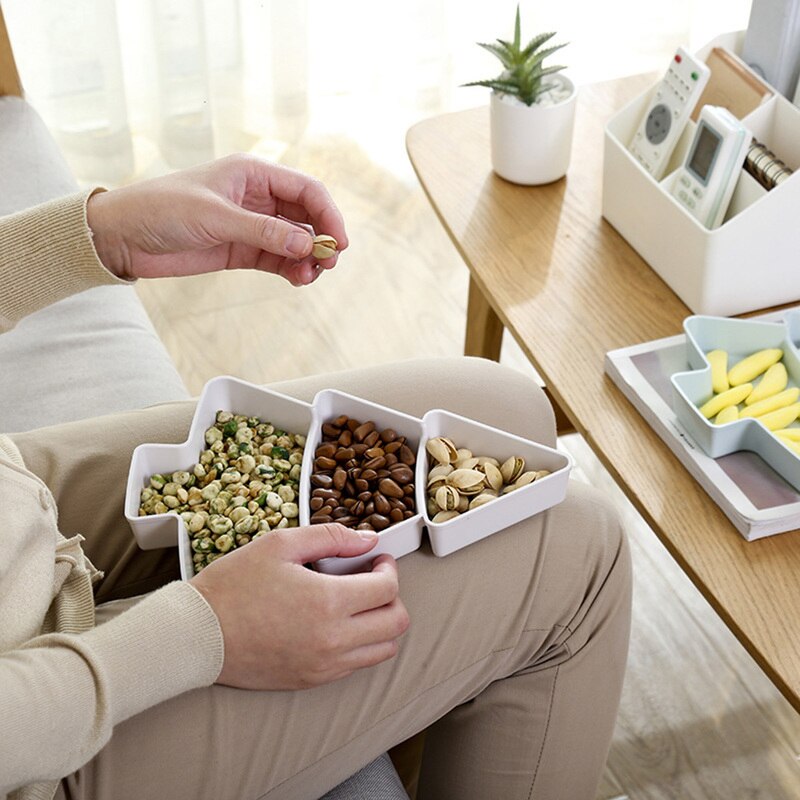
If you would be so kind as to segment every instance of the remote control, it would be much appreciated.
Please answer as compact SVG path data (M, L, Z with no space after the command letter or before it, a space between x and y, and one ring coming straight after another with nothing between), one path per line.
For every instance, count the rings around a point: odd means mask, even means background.
M675 175L672 194L679 203L702 224L711 229L716 228L722 221L739 178L746 155L752 141L752 135L742 123L725 108L706 105L701 111L693 140L684 163Z
M658 180L662 177L670 156L710 76L710 71L706 64L694 58L682 48L678 48L663 79L657 86L651 102L629 146L629 151L634 155L645 170Z

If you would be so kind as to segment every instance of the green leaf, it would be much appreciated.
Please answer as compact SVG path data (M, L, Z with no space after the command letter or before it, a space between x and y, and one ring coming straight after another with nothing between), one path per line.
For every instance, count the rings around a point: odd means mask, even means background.
M556 73L557 72L566 69L566 65L559 65L557 66L550 66L541 70L540 76L544 76Z
M521 38L520 7L518 3L516 10L515 26L514 41L514 49L517 53L520 50Z
M514 57L504 48L501 45L493 43L478 43L478 45L494 55L498 58L506 69L510 69L515 65Z
M555 32L550 32L546 33L542 33L534 37L521 52L521 56L525 59L529 58L531 54L535 52L543 44L555 35Z
M493 89L499 92L503 93L516 95L519 94L519 86L517 83L510 81L504 81L496 79L486 80L470 82L462 85L462 87L479 86Z
M542 63L544 59L548 57L558 50L566 45L561 44L550 47L540 51L530 58L530 62L537 65Z

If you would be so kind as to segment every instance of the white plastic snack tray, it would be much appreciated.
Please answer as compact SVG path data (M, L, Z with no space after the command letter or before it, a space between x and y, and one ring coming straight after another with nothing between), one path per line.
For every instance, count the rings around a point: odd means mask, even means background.
M310 404L229 376L220 376L208 382L201 393L186 442L182 444L141 444L134 451L129 472L124 511L139 546L144 550L178 545L182 579L194 576L190 539L184 522L176 513L138 516L140 492L153 474L185 469L196 463L205 446L204 431L214 423L218 409L260 418L293 433L308 432L301 470L299 501L299 525L310 525L310 474L323 423L342 414L363 421L372 420L378 428L390 427L406 437L408 444L416 451L415 484L417 514L380 532L377 545L365 555L351 558L323 558L314 564L319 571L336 575L358 571L383 552L399 558L419 548L426 528L434 554L442 557L562 502L566 494L572 458L554 449L443 410L432 410L420 419L333 389L319 392ZM444 523L433 524L426 512L425 484L429 466L425 443L428 438L441 435L448 436L460 447L467 447L477 454L493 456L502 462L510 456L522 456L530 468L549 470L551 474Z
M683 322L686 335L687 358L691 371L677 373L671 377L673 389L673 408L677 417L692 437L710 457L717 458L739 450L747 450L755 452L796 489L800 490L800 457L775 436L756 418L747 418L720 425L704 417L698 408L712 396L711 369L705 353L718 349L728 352L730 365L751 354L765 348L780 348L784 351L783 361L789 376L788 388L800 386L800 355L794 342L800 340L800 313L795 311L787 314L784 323L777 323L706 316L690 316Z

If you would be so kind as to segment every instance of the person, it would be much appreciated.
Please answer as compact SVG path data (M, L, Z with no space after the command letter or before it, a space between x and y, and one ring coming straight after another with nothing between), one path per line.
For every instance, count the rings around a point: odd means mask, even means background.
M593 798L609 748L621 691L629 637L631 580L629 548L614 511L598 492L573 480L565 502L441 559L425 546L397 561L381 554L363 574L328 576L303 566L322 557L362 555L375 546L376 534L330 524L271 532L215 561L188 582L179 581L175 551L139 551L121 512L130 451L141 442L183 442L195 403L172 403L0 437L0 743L0 792L17 797L104 798L317 798L385 750L427 728L418 794L419 798ZM0 219L0 327L7 329L43 305L95 285L243 267L279 275L299 287L333 268L349 242L341 214L322 183L288 168L241 155L108 192L92 189ZM338 388L413 415L439 405L554 447L554 417L542 391L528 377L480 359L430 359L299 379L275 387L307 401L321 388ZM312 257L312 231L336 238L340 252L319 263Z

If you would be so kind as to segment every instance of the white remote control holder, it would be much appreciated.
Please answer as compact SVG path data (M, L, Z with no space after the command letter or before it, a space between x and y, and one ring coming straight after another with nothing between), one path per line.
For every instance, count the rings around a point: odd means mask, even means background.
M752 139L752 134L736 117L723 107L704 106L699 117L694 136L683 165L677 170L672 187L672 196L702 224L709 229L717 228L722 221L741 173L743 164Z
M678 48L664 76L655 89L652 99L629 145L629 150L648 173L656 180L661 180L672 152L710 76L710 71L706 64L692 56L682 48Z

